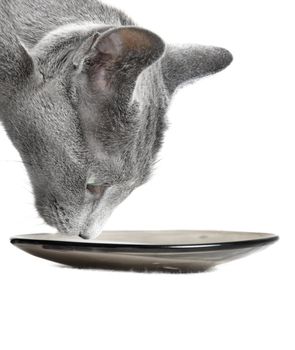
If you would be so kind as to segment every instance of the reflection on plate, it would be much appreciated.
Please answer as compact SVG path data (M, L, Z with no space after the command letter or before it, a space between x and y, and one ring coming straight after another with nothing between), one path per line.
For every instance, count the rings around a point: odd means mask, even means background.
M269 245L278 240L278 236L265 233L220 231L190 231L177 230L173 231L105 231L98 238L91 240L83 240L82 238L57 234L30 234L11 237L11 243L28 253L32 255L66 265L83 268L93 268L119 270L175 272L191 272L204 271L222 263L243 257Z

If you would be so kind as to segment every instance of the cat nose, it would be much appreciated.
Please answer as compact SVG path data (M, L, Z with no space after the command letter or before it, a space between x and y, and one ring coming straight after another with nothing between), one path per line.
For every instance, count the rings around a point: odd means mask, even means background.
M84 239L89 239L89 236L84 232L80 232L79 234L79 238L80 237Z

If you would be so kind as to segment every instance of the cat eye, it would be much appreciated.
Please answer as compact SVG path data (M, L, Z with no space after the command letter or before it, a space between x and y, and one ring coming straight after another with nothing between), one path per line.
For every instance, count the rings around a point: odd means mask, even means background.
M107 187L108 186L103 185L91 184L89 183L86 185L86 189L89 193L98 198L102 197Z

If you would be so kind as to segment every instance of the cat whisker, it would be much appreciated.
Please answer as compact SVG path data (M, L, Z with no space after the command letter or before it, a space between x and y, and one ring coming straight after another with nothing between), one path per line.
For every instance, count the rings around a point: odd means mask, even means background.
M20 164L24 164L22 165L26 164L32 166L32 164L28 162L20 160L0 160L2 162L8 162L8 163L10 162Z

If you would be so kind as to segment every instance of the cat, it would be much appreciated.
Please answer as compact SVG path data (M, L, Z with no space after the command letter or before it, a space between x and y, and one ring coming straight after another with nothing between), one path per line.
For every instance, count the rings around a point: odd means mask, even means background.
M123 12L96 0L70 0L66 1L48 0L0 0L0 120L12 142L20 154L32 184L36 208L42 218L61 233L79 236L86 239L97 237L114 208L119 204L137 187L142 185L149 179L167 127L166 112L173 95L178 88L194 80L220 71L231 63L232 57L230 52L223 48L195 45L178 46L165 44L159 36L146 29L139 27Z

